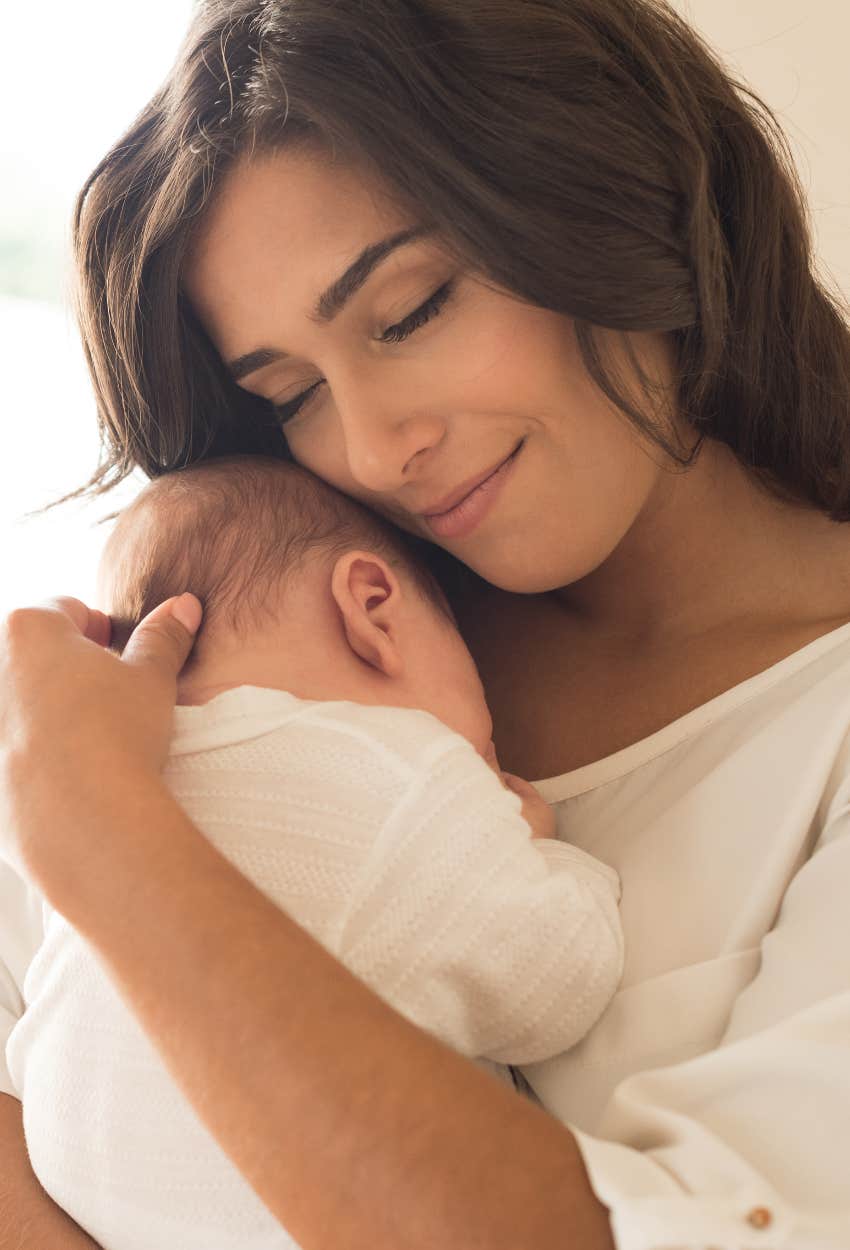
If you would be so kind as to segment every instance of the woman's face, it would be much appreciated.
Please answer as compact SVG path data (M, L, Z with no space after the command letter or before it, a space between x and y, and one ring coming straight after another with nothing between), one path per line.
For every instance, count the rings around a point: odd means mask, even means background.
M365 178L316 154L286 150L235 165L209 209L186 266L186 290L209 335L241 386L277 404L286 438L297 461L414 534L434 540L502 589L533 593L567 585L599 566L619 543L646 505L661 470L633 428L600 394L581 364L571 319L523 302L448 259L435 236L403 237L416 228ZM659 377L670 376L662 336L631 335L644 367Z

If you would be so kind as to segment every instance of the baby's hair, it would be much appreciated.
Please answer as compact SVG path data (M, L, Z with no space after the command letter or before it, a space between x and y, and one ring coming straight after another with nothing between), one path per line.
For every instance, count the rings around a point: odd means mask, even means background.
M108 571L110 615L113 621L113 647L121 651L133 629L158 603L189 590L204 604L204 636L220 630L238 634L274 618L286 578L296 578L308 560L323 556L328 562L359 546L384 556L391 565L408 573L421 594L454 623L450 607L435 576L421 563L404 533L293 462L268 457L244 455L210 460L155 478L120 516L105 549L103 564Z

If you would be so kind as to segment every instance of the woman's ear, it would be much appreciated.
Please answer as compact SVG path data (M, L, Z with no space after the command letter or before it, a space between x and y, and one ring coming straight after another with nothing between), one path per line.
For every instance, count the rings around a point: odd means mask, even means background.
M331 577L331 592L337 606L348 644L357 656L387 677L398 678L404 672L399 642L398 620L402 594L400 583L386 560L373 552L354 550L346 553L336 561Z

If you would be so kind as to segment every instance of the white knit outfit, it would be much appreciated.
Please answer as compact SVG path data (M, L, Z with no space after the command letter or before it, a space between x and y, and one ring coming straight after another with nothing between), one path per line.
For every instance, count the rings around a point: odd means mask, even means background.
M423 711L302 700L280 691L244 687L224 693L203 707L179 707L166 780L190 818L239 870L402 1014L469 1057L516 1064L547 1059L577 1043L594 1025L615 992L624 963L616 872L564 841L531 839L518 796L506 790L469 743ZM201 1123L87 944L60 915L43 905L45 936L23 983L24 1010L5 1051L13 1088L23 1100L25 1133L33 1166L47 1192L107 1250L256 1250L294 1245ZM222 1028L239 1030L239 1003Z

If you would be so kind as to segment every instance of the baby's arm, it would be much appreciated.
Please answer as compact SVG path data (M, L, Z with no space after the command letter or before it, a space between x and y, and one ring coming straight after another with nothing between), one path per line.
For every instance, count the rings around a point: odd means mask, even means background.
M504 786L518 796L521 802L521 814L528 826L533 838L552 839L556 837L556 824L554 810L539 794L532 784L513 774L502 772L501 777Z
M528 783L498 776L461 738L442 739L436 754L396 808L379 835L333 946L340 958L401 1012L463 1053L504 1063L530 1063L555 1055L579 1041L594 1024L615 992L622 972L623 944L618 910L619 882L613 870L573 846L540 835L554 832L553 813ZM522 807L538 828L534 840Z
M502 777L494 758L488 765L467 741L420 712L387 722L385 708L340 711L330 704L309 709L291 726L244 745L205 753L202 770L166 770L175 793L192 820L245 875L397 1010L466 1055L507 1063L535 1062L566 1050L587 1033L611 999L621 976L623 951L618 909L619 881L612 869L566 843L532 836L522 805L540 831L552 832L551 811L524 781Z
M556 824L554 810L539 794L532 784L520 777L502 770L497 758L495 746L491 740L483 757L488 766L498 775L506 789L511 790L520 798L522 815L531 830L531 835L536 838L556 838Z

